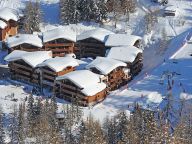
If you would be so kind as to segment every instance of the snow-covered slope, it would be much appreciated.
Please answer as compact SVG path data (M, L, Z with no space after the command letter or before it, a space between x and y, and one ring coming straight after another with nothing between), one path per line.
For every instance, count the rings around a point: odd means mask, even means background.
M191 66L192 60L192 49L191 51L192 44L188 43L188 39L192 36L191 26L192 22L192 0L169 0L169 4L173 5L179 9L178 13L176 17L166 17L158 16L158 22L150 35L144 33L144 16L151 11L159 10L159 15L162 13L165 7L151 2L150 0L138 0L138 9L136 13L131 15L129 24L126 23L123 18L117 24L116 30L113 25L113 21L106 23L103 27L113 31L127 32L131 34L138 35L146 38L147 46L144 51L144 68L140 74L132 81L127 85L113 92L101 103L91 108L83 108L85 118L91 111L95 118L102 120L107 116L112 116L121 109L125 109L128 114L131 110L135 102L139 103L144 107L155 109L164 105L164 97L168 94L167 85L167 77L170 76L171 80L172 91L175 101L177 101L181 98L190 99L192 98L192 70ZM9 112L13 103L21 103L30 90L25 89L30 87L25 84L25 88L22 86L16 86L11 82L4 81L0 80L0 104L3 105L4 112ZM42 32L59 26L59 9L58 0L40 0L42 9L46 18L41 26ZM162 53L158 53L159 49L155 42L161 37L161 31L165 28L168 38L172 39L170 43ZM18 9L23 7L23 3L28 0L0 0L0 7L8 7ZM78 34L79 34L86 30L94 29L100 25L95 24L87 25L82 23L80 24L66 26ZM19 100L16 102L10 101L10 98L5 99L5 96L13 94L14 92L14 97ZM59 110L60 112L64 101L58 99ZM5 54L0 53L0 56Z

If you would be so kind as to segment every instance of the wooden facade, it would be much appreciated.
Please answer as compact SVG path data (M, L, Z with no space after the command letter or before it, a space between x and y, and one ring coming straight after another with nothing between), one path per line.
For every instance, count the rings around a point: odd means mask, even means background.
M15 60L17 61L13 61L9 63L10 72L11 74L11 78L14 79L20 80L30 83L34 83L36 85L40 84L39 83L39 78L40 78L36 72L37 71L25 62L22 60Z
M24 43L19 45L18 45L14 47L12 47L7 50L9 50L9 54L10 53L15 50L20 50L29 52L42 51L44 50L40 47L35 46L30 44Z
M102 90L104 91L99 92L96 94L92 96L87 96L81 92L81 89L72 82L69 80L64 79L66 80L57 81L56 85L55 86L55 93L58 98L61 98L66 100L70 102L74 102L79 105L84 106L94 105L95 104L101 101L106 97L107 93L106 89Z
M131 63L130 68L132 76L136 76L142 69L143 65L143 54L142 53L138 53L134 61Z
M2 21L6 23L7 25L4 29L0 28L0 41L4 41L7 37L13 36L17 34L18 25L16 21L10 20L8 22L2 19L0 19Z
M75 53L78 58L88 57L97 58L95 57L100 56L104 57L105 55L106 50L105 49L105 44L102 42L92 38L86 38L88 39L81 40L77 42L77 47L78 47L76 51L75 52L77 53Z
M68 67L61 71L57 72L53 71L53 70L46 66L45 67L41 67L40 69L42 78L41 81L42 79L42 83L41 83L43 87L47 87L48 86L52 88L50 89L53 89L55 82L55 80L57 76L61 76L66 74L75 70L75 68L70 66L71 67Z
M125 68L123 67L118 67L112 71L108 74L106 75L102 78L100 79L105 83L106 83L108 88L106 89L109 91L115 90L116 89L120 87L121 86L123 86L121 85L131 77L128 74L127 77L126 77L125 73L123 69ZM100 71L95 68L90 68L91 71L97 74L101 74Z
M47 42L44 43L44 47L43 49L47 51L52 51L53 55L53 57L59 56L60 57L64 56L66 54L74 53L75 45L75 43L71 41L64 39L57 39L55 40L54 40Z

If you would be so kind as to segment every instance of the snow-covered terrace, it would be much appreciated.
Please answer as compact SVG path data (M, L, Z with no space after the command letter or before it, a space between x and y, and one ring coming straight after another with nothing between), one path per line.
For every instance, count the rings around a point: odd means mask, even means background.
M42 34L43 38L43 42L45 43L53 40L60 39L64 39L74 42L76 42L76 34L73 30L66 27L60 27L50 30L47 31Z
M65 80L65 79L69 80L79 87L81 90L81 92L87 96L92 96L98 93L99 92L103 91L106 87L106 84L100 81L100 76L88 70L81 70L77 71L74 71L69 73L62 76L57 77L56 80Z
M102 57L98 57L88 65L85 67L88 69L95 68L100 71L102 75L106 75L110 73L112 71L118 67L126 67L126 63L113 59Z
M110 34L107 39L105 43L105 46L110 47L125 46L133 46L137 40L141 40L142 38L138 36L134 35L124 34Z
M39 64L43 62L48 59L52 58L52 52L50 51L43 51L29 52L17 50L14 51L5 57L5 61L12 62L10 61L22 60L24 61L32 67L34 68Z
M41 48L43 46L41 38L38 37L40 36L33 34L19 34L17 35L12 37L8 37L6 41L7 44L9 48L17 46L23 44L28 44Z
M125 46L123 47L112 47L109 51L106 57L109 58L114 59L128 63L129 62L133 62L135 59L138 53L142 53L142 50L137 48L133 46Z
M36 66L38 67L42 67L46 66L53 70L53 71L58 72L63 70L68 67L75 67L79 65L76 59L75 59L71 57L54 57L56 58L52 58L45 61L38 65Z
M86 31L77 36L77 41L86 40L84 39L92 38L97 40L101 42L105 42L108 35L110 34L114 34L114 33L105 29L101 28L97 28L95 29Z

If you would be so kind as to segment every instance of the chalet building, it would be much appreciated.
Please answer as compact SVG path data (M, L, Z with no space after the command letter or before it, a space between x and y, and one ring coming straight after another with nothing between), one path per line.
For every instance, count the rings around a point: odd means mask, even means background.
M58 28L44 32L42 38L43 36L43 40L44 48L46 51L52 51L53 53L53 57L59 56L63 57L66 54L74 53L76 38L76 33L73 31L69 29L61 27Z
M21 50L29 52L38 51L44 50L42 49L42 45L43 47L42 41L39 37L38 35L32 34L18 34L18 35L11 37L7 38L7 42L6 42L8 49L9 47L9 52L12 52L14 50Z
M113 59L102 57L97 57L96 59L86 66L86 68L95 73L101 75L103 75L103 77L101 77L101 80L106 83L109 91L112 90L114 90L120 86L124 83L125 73L124 68L126 67L126 63Z
M105 56L106 49L105 48L105 41L108 35L111 34L112 34L112 32L101 28L96 29L87 31L86 31L77 36L77 41L78 53L76 53L77 57L81 58L84 57L89 57L96 58L98 56Z
M74 71L67 74L63 76L60 76L56 78L57 82L56 87L56 91L55 93L57 97L65 99L65 100L78 103L79 105L86 106L92 105L102 100L106 97L107 92L106 91L106 84L101 81L99 75L95 74L92 72L88 70L80 70L78 71Z
M176 6L170 5L172 6L167 6L164 11L164 16L176 16L177 12L178 11Z
M9 69L10 67L11 77L14 79L21 80L25 82L33 83L35 85L39 85L40 78L38 70L36 68L37 65L48 59L52 58L52 52L50 51L45 51L29 52L17 50L14 51L5 57L5 60L9 62Z
M129 72L128 75L134 76L138 74L142 69L143 65L143 61L142 50L137 48L134 46L126 46L122 47L113 47L109 50L107 56L105 57L121 61L126 63L127 64L127 68Z
M109 35L105 43L105 46L108 48L114 47L127 46L134 46L138 48L142 48L142 38L138 36L126 34L112 34L110 35Z
M17 33L18 25L19 15L17 11L13 9L9 8L4 8L0 9L0 41L4 41L7 37L16 35Z
M36 66L40 68L40 74L42 79L41 80L41 86L46 87L51 87L52 91L56 77L64 75L75 70L75 67L79 65L76 59L73 58L68 56L69 57L57 57L49 59Z

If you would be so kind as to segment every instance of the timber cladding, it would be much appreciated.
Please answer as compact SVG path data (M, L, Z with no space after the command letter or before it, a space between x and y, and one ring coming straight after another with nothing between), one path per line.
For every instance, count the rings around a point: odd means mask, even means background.
M79 52L77 54L78 57L79 55L79 58L87 57L91 57L96 58L98 56L103 56L104 58L105 54L105 44L102 42L92 38L87 38L87 39L79 41L77 43L78 50L75 52Z
M131 74L134 76L135 76L142 70L143 64L143 54L142 53L138 53L134 61L132 62L130 70L131 70Z
M9 63L10 73L11 71L11 76L13 79L22 80L28 82L32 82L33 80L37 80L38 77L35 74L35 69L34 69L29 65L22 60L16 60L18 61L11 62ZM34 77L35 76L37 77Z
M44 43L44 47L43 49L47 51L52 51L53 55L53 57L59 56L60 57L65 56L65 54L69 54L74 53L75 47L75 43L71 41L63 39L57 39L55 40L54 40Z
M16 35L18 32L18 27L17 22L16 22L12 20L10 20L7 22L3 20L7 25L4 29L1 29L0 27L0 41L4 41L7 37ZM0 20L2 20L1 18Z
M42 83L44 87L49 86L50 86L52 90L54 87L54 83L57 76L61 76L66 74L75 70L75 68L73 67L68 67L62 70L63 71L56 72L51 69L47 67L42 67L41 69L40 67L42 74Z
M40 51L44 50L43 49L39 47L29 44L25 43L18 45L14 47L10 48L9 52L11 52L15 50L21 50L29 52Z
M57 81L56 85L55 86L55 93L57 97L64 99L68 101L77 103L78 105L85 106L93 105L94 104L101 101L106 98L107 94L107 89L102 90L104 91L99 92L94 95L90 96L87 96L81 92L81 89L72 82L69 80L63 80L61 81Z

